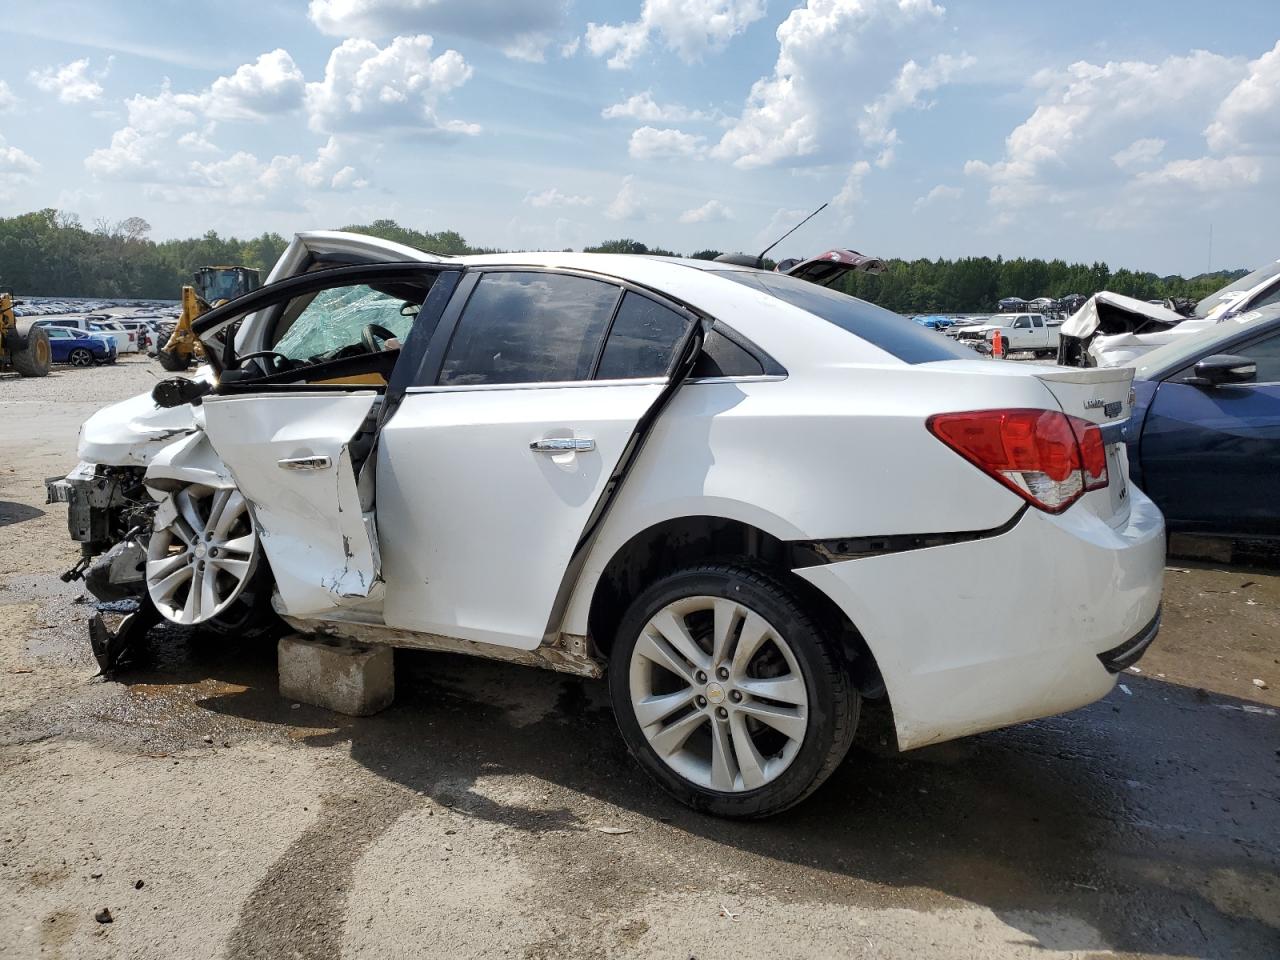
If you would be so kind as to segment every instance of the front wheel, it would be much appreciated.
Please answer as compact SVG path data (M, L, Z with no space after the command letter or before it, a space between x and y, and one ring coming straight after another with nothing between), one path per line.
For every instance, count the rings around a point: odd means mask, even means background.
M825 781L848 752L861 704L844 659L791 591L767 572L735 565L706 565L674 573L652 585L635 600L624 616L610 657L610 695L622 735L639 763L662 787L692 808L727 817L765 817L798 803Z

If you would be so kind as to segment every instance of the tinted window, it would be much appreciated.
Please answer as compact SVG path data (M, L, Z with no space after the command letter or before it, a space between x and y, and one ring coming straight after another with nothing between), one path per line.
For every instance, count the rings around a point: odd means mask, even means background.
M616 286L587 278L539 272L484 274L470 297L449 346L439 380L440 384L493 384L589 380L593 363L620 291Z
M691 373L692 378L701 378L739 376L760 376L765 372L761 361L735 342L713 328L704 340L702 352L697 360Z
M972 351L957 345L951 340L890 311L866 302L809 282L779 274L749 271L722 271L720 276L762 291L825 320L855 335L907 363L973 358Z
M628 291L625 296L612 325L597 374L596 379L617 379L665 376L670 366L675 348L689 325L686 317L643 296Z
M1270 337L1240 350L1240 354L1254 361L1257 366L1256 383L1280 383L1280 335L1273 335Z

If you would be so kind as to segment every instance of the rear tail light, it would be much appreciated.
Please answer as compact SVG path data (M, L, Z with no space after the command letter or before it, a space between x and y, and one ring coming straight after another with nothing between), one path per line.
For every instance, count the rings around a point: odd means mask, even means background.
M1005 409L932 415L927 422L929 431L962 456L1038 508L1050 513L1061 513L1087 491L1104 488L1108 485L1106 450L1098 425L1060 412L1029 409Z

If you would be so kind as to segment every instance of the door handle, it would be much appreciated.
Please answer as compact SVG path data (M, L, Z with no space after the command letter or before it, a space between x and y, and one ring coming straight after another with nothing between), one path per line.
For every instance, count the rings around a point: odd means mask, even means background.
M588 438L549 438L530 443L530 449L535 452L552 454L568 452L587 452L595 450L595 440Z
M277 461L277 465L283 469L295 471L308 471L328 469L332 464L331 458L326 455L300 457L281 459Z

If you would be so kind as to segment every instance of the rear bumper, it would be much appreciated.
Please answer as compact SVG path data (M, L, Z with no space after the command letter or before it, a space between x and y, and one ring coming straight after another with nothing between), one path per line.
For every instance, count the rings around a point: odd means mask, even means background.
M1122 669L1143 653L1155 635L1162 588L1165 548L1163 519L1153 503L1133 487L1128 524L1117 530L1086 510L1074 509L1054 518L1032 509L1010 531L988 539L804 568L795 572L832 598L860 630L876 658L891 701L900 748L907 749L1067 711L1101 698L1115 685L1115 669Z

